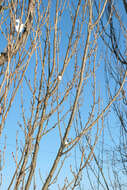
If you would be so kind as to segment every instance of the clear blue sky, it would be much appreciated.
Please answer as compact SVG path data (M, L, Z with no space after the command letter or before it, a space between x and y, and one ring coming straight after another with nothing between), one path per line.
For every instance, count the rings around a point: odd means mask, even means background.
M16 153L16 134L18 134L19 140L19 147L22 140L24 144L24 136L21 130L18 126L18 122L22 123L21 104L21 88L19 88L18 92L15 98L15 100L9 113L5 125L2 138L0 140L0 146L2 150L4 145L3 145L5 134L7 137L7 141L6 139L7 146L5 154L5 164L4 168L2 172L3 176L3 183L0 189L6 190L6 189L11 178L15 167L15 164L12 156L12 152ZM56 129L42 139L39 152L37 164L36 175L36 179L38 184L38 188L42 185L38 175L39 167L41 172L43 179L45 179L50 169L55 157L60 144L60 139L58 136L58 130ZM101 100L103 99L103 106L105 107L108 101L106 97L105 81L104 78L105 77L104 70L104 61L103 57L106 51L102 44L102 40L98 39L98 48L97 55L96 64L99 63L100 65L96 71L96 80L97 98L100 94ZM65 56L65 52L68 40L67 33L70 33L71 25L71 20L69 16L69 11L68 13L64 13L64 17L62 19L60 24L62 36L61 35L60 58L59 71L61 70L63 63L63 57ZM83 122L86 123L91 107L92 95L91 82L92 81L88 80L88 84L85 89L86 93L83 94L84 103L81 108ZM58 181L59 184L63 184L64 177L69 174L70 168L70 164L74 164L75 152L76 151L72 151L72 156L68 158L63 168ZM71 80L73 72L71 72L73 65L74 59L72 59L67 70L62 79L60 87L60 91L64 90L67 81ZM25 107L26 115L29 115L30 104L29 99L30 94L25 82L23 80L23 88ZM113 131L113 135L117 137L117 127L114 132L114 126L117 125L117 120L114 114L113 115L112 111L110 116L108 116L108 120L110 125L110 130ZM34 61L34 55L31 60L30 64L26 73L26 75L32 79L33 75L32 76ZM0 38L2 42L0 47L0 51L3 51L7 44L2 34L0 32ZM104 137L107 141L107 147L111 144L108 130L106 128L105 134L107 135ZM51 6L52 14L52 24L54 17L54 6L53 2ZM49 125L51 125L57 120L53 117L52 123L50 120ZM78 60L79 66L81 63L81 58L82 57L78 56ZM96 149L98 149L101 143L101 138L100 142ZM65 110L69 107L66 103ZM84 178L84 184L87 184ZM74 96L70 96L69 102L72 97ZM84 27L84 29L84 35L86 32ZM107 124L105 121L105 128ZM55 188L53 187L50 189L52 190ZM81 40L80 45L83 43ZM39 69L38 71L38 77L39 75ZM53 37L51 34L51 38ZM102 100L101 103L102 105ZM79 158L80 160L80 155ZM78 161L78 156L77 159Z

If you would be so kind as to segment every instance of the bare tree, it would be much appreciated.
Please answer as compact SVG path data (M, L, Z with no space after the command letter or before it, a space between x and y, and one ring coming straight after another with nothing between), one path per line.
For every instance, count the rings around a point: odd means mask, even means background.
M1 137L6 125L7 116L12 106L15 102L16 96L20 91L22 118L19 122L19 127L13 130L20 129L23 133L22 144L19 145L20 137L16 139L16 153L11 155L15 165L15 169L7 189L13 189L36 189L36 177L37 158L40 153L41 140L45 139L49 139L49 134L53 136L54 132L57 137L58 147L54 147L57 151L56 156L52 158L52 164L45 179L43 179L40 171L40 180L42 183L40 189L45 190L52 188L54 183L59 183L58 179L65 163L68 158L75 149L78 149L80 160L75 171L74 165L70 163L70 173L63 180L63 184L58 186L59 189L74 189L82 187L80 181L82 177L84 169L89 166L91 162L94 158L99 168L99 164L94 153L94 149L103 130L103 120L104 116L122 91L127 75L127 70L123 74L119 86L107 104L103 105L97 92L96 72L100 66L96 59L100 57L100 51L99 40L109 22L112 28L110 17L102 27L101 21L105 12L108 0L100 1L96 6L92 0L84 1L80 0L76 1L62 0L51 1L31 0L25 1L10 0L6 1L0 1L0 11L1 15L0 28L1 34L6 42L6 47L1 51L0 58L1 73L0 74L0 90L1 96L0 102L1 126L0 131ZM85 145L81 146L83 138L86 137ZM108 187L106 180L104 184ZM103 178L105 178L100 168ZM27 102L24 101L27 96ZM86 115L85 120L82 118ZM4 147L3 152L6 152Z
M107 52L105 62L106 79L107 87L107 93L110 101L114 94L120 86L127 69L127 37L126 32L127 34L126 21L126 1L117 1L119 2L112 1L108 1L106 9L106 14L107 20L110 20L108 28L104 28L104 19L101 19L101 25L104 31L101 37L103 41L107 48ZM110 153L109 159L110 157L108 168L109 166L109 177L107 182L110 184L110 188L115 189L126 189L127 187L126 180L127 162L126 158L127 156L126 152L127 148L127 124L126 126L127 114L126 108L127 102L127 88L126 82L122 89L119 97L119 101L113 102L113 113L111 114L116 114L116 122L115 126L112 126L112 131L110 125L108 126L111 139L111 146L109 150L106 150ZM115 135L111 132L115 129ZM97 6L96 4L96 8L98 8ZM100 172L101 174L101 169Z

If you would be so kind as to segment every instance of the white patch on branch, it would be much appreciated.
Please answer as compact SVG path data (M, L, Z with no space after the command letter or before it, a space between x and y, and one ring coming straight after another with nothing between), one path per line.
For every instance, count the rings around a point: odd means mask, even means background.
M22 33L23 32L25 28L25 24L19 22L21 21L18 19L16 19L16 25L15 26L16 32Z

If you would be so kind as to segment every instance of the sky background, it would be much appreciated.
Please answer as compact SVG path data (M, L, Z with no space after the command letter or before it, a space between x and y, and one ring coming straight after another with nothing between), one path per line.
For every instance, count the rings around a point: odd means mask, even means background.
M22 130L18 126L18 122L22 123L21 102L21 87L20 87L14 101L11 109L8 115L3 132L3 134L0 140L0 146L2 151L4 147L4 141L6 137L5 163L4 167L2 171L2 185L0 189L7 189L8 184L12 176L15 166L14 160L12 155L12 151L15 155L16 151L16 135L18 135L18 143L20 148L20 143L24 143L24 136ZM39 169L44 180L48 174L57 152L60 144L60 139L58 136L58 130L56 129L50 133L42 138L40 146L39 153L37 161L36 176L36 181L38 188L42 185L39 178ZM106 89L104 61L103 57L106 53L106 49L103 45L101 39L98 39L98 46L96 63L100 65L96 71L96 85L97 97L100 96L101 102L101 106L105 107L107 105L108 101ZM104 123L105 127L104 132L104 136L101 137L97 146L96 147L96 151L100 150L102 145L102 140L106 141L105 142L104 149L110 149L113 145L109 133L109 129L116 141L119 136L119 132L117 129L118 121L115 115L112 110L111 110L106 119ZM68 40L67 35L70 31L71 20L68 12L66 12L63 17L60 25L62 33L61 40L60 52L59 71L61 70L63 63L63 59L65 55L65 52ZM86 123L89 114L88 110L90 109L90 104L92 100L92 89L89 87L92 81L88 80L88 84L85 88L86 92L83 96L84 103L81 108L83 123ZM75 151L78 155L78 150L76 147L71 153L71 157L68 157L58 179L58 184L63 184L64 178L66 174L70 173L70 164L75 163ZM22 82L24 99L25 111L27 118L29 115L29 111L30 107L29 100L30 93L25 81ZM59 90L62 91L69 80L71 80L73 72L71 72L74 59L72 59L67 70L62 79ZM30 64L26 73L26 76L32 80L33 80L33 68L35 65L35 55L33 55L31 59ZM3 51L7 44L7 42L4 37L0 33L0 38L1 42L0 51ZM54 16L54 5L52 1L51 9L52 15L52 19ZM85 177L84 175L83 185L88 189L89 184L85 181ZM52 125L55 121L54 117L52 121L50 121L48 125ZM81 58L82 57L78 56L78 63L81 63ZM56 184L50 189L52 190L57 187ZM86 32L84 27L83 34L85 37ZM118 6L123 10L122 3ZM67 102L71 101L72 96L71 95ZM65 111L69 106L66 104ZM106 175L107 170L108 169L104 169ZM39 75L39 67L38 69L38 77ZM80 157L77 156L77 161ZM43 28L43 29L45 33L45 28ZM123 19L125 18L123 14ZM53 19L51 21L53 24ZM20 152L20 149L17 151ZM53 37L51 34L51 38Z

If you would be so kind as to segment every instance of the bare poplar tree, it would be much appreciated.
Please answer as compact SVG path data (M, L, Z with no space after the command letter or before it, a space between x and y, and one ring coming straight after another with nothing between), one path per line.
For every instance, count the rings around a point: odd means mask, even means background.
M98 91L96 77L101 63L98 62L101 55L100 38L111 21L111 13L102 28L102 22L108 1L100 1L95 5L93 0L84 1L58 0L51 1L33 0L24 1L26 0L9 0L7 1L0 1L0 15L1 13L0 27L1 35L6 43L6 48L1 50L0 59L0 112L1 116L0 131L1 136L6 126L6 122L9 112L12 112L12 105L16 103L15 99L17 94L19 95L22 115L17 128L12 129L23 131L22 142L19 146L20 137L16 137L16 153L12 153L12 159L15 164L15 169L12 175L9 183L7 189L26 189L36 189L37 161L38 156L41 154L43 160L44 154L40 152L41 142L45 138L49 141L55 136L58 145L53 149L57 151L55 157L52 157L52 163L45 179L40 171L40 177L41 185L38 189L47 190L53 188L55 183L57 184L59 189L73 189L80 188L83 172L94 158L99 167L94 151L104 127L103 122L105 114L106 113L122 91L127 75L127 71L122 75L119 87L111 97L108 103L102 106L102 101ZM59 177L63 167L65 165L68 158L77 149L79 159L76 170L74 164L70 162L69 174L62 179L62 184L59 184ZM0 155L0 163L2 163L3 156ZM48 151L51 151L49 146L46 144ZM108 186L105 179L106 188ZM4 146L3 154L6 148Z

